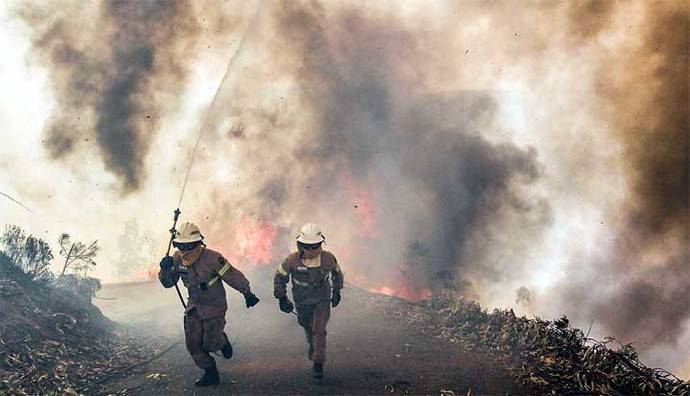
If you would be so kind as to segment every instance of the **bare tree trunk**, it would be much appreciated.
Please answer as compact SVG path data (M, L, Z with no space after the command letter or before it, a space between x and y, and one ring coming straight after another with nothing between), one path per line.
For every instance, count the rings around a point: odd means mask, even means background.
M66 256L62 271L58 278L58 280L62 278L65 272L69 265L69 260L70 262L71 255L75 246L74 242L71 246L69 251L67 255Z

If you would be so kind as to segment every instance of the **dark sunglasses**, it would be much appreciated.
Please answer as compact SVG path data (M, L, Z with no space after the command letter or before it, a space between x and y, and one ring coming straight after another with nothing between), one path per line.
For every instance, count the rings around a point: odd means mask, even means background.
M200 243L200 242L180 243L173 242L173 246L180 250L181 251L190 251L197 247Z
M318 243L312 244L308 244L300 243L300 245L303 249L308 250L314 250L318 249L321 245L322 243L320 242Z

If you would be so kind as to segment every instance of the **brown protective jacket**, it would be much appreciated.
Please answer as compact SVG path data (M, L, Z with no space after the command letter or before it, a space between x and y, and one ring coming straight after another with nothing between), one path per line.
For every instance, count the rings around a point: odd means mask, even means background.
M292 290L295 303L297 307L316 304L331 299L331 282L333 291L340 291L343 286L344 276L334 255L326 251L321 251L320 266L313 268L305 266L298 252L292 253L279 265L274 278L274 296L279 299L287 295L287 283L292 279Z
M219 253L205 247L200 257L189 267L182 267L179 251L173 255L174 265L170 270L160 270L158 276L161 283L165 288L173 287L181 277L184 285L188 290L189 296L186 309L186 313L196 308L201 321L219 316L224 316L227 309L226 293L220 278L230 286L243 294L251 292L249 282L242 272L235 268Z

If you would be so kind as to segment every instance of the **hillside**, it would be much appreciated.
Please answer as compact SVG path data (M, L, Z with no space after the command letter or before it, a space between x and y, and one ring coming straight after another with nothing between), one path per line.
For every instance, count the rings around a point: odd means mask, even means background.
M44 283L18 282L6 276L0 279L0 379L0 394L74 394L78 392L88 392L97 381L147 355L147 351L122 327L109 320L94 305L79 298L67 291L60 291ZM0 260L7 260L6 256L0 254Z

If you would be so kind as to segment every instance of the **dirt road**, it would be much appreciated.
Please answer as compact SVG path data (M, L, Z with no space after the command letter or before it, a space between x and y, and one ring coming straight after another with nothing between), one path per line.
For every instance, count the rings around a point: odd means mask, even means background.
M303 395L326 394L421 394L438 395L445 391L450 395L481 394L520 394L520 390L512 381L505 368L485 355L463 351L457 346L424 334L419 330L389 318L385 310L387 298L349 287L344 289L342 304L333 310L328 335L328 357L325 380L311 379L311 365L306 356L306 342L294 316L280 313L269 289L254 285L255 293L263 300L255 309L247 310L240 295L228 289L229 310L226 331L234 341L235 355L229 362L221 357L216 358L221 376L221 384L215 388L201 389L194 387L194 381L202 373L193 363L182 343L145 366L107 385L107 392L134 394L296 394ZM181 307L173 290L163 290L156 282L128 286L106 286L99 294L118 300L98 300L101 310L116 321L145 327L154 334L161 334L157 341L162 345L183 339Z

